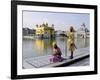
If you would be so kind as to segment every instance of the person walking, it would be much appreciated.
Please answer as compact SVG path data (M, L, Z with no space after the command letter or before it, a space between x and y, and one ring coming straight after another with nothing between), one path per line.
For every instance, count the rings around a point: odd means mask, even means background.
M73 59L73 54L75 50L76 47L75 42L75 34L74 33L75 31L72 25L70 28L70 31L67 36L68 38L68 46L69 50L71 53L70 59Z

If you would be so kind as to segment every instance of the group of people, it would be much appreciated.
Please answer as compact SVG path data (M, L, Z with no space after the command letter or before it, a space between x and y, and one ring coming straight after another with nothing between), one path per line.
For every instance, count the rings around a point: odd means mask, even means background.
M71 31L67 34L68 42L68 48L71 53L70 58L71 59L73 59L73 54L75 50L76 47L75 42L75 37L74 33L75 31L73 27L71 25L70 30ZM64 60L65 59L61 56L62 54L62 53L60 49L55 42L53 45L53 58L50 59L50 62L60 62Z

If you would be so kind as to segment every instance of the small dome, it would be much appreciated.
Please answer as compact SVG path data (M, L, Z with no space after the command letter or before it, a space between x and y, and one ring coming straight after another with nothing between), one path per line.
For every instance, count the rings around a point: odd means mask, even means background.
M80 25L82 26L76 31L82 31L89 32L89 31L85 26L85 24Z

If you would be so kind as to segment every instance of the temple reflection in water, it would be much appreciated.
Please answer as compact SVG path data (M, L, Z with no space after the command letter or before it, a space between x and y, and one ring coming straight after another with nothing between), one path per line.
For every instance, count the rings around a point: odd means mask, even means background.
M45 55L49 55L47 54L52 55L53 53L53 45L52 47L53 42L56 42L57 44L60 48L62 52L62 56L66 56L67 53L69 53L67 46L67 38L65 37L58 37L54 39L40 39L30 40L24 39L23 42L23 60L25 58L36 57ZM88 38L76 38L75 41L75 43L78 49L88 47L90 46L90 39Z

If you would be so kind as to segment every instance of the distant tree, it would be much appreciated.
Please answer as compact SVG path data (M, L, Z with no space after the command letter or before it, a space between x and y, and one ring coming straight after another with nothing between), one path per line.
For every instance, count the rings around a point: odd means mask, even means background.
M38 24L36 24L36 27L38 27Z

